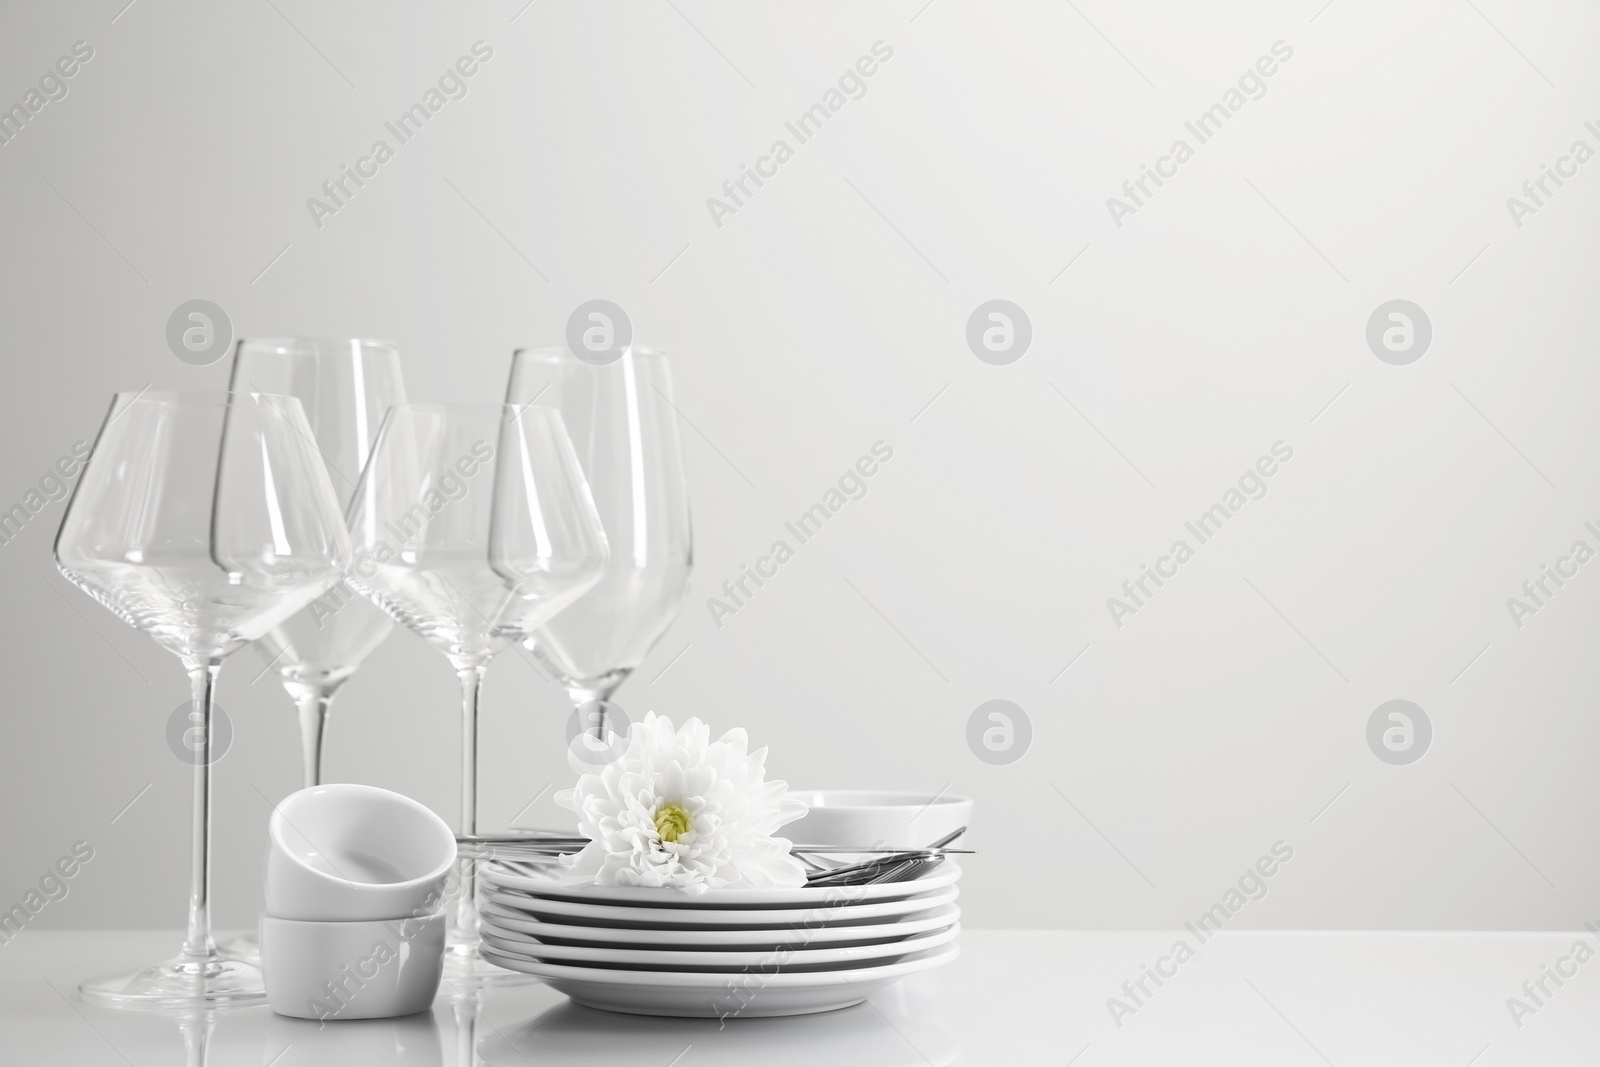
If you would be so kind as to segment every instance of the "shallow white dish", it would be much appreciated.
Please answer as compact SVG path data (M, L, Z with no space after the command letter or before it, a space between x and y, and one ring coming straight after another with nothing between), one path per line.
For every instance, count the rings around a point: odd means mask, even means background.
M762 889L713 889L697 895L678 890L627 886L561 886L553 878L519 872L493 862L483 866L481 876L487 886L515 890L546 899L591 903L675 908L784 907L809 907L845 903L853 904L900 899L952 885L961 877L960 865L948 860L930 874L912 881L828 888Z
M822 843L868 847L919 848L971 823L975 803L969 798L950 795L888 790L790 790L788 795L808 805L808 814L783 828L785 838L802 845ZM959 840L951 847L963 847Z
M502 952L522 958L574 965L628 969L710 972L788 973L824 969L842 969L880 962L888 963L947 943L959 935L959 924L899 941L852 947L803 947L775 950L673 950L547 945L515 931L500 929L485 915L481 931L484 942Z
M687 909L593 904L538 898L515 891L493 888L486 890L487 900L539 919L581 925L647 929L659 927L717 929L732 927L760 927L784 929L863 925L918 915L953 902L960 891L955 884L934 892L900 900L810 908L748 909Z
M960 908L952 903L916 918L867 925L823 927L811 930L732 928L717 930L672 929L630 929L550 923L537 920L521 912L485 900L480 913L497 927L533 937L546 944L581 945L620 948L667 948L768 950L785 947L836 945L858 945L897 940L950 926L960 918Z
M497 965L536 976L580 1004L599 1009L635 1014L681 1017L750 1018L804 1014L832 1010L856 1004L898 978L943 965L959 956L959 944L951 943L891 964L840 970L769 974L737 974L671 971L641 971L578 967L524 959L484 945L483 956Z

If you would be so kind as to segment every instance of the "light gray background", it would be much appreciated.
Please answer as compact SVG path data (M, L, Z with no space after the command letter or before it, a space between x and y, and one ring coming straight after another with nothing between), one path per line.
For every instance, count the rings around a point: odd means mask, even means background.
M0 312L8 371L0 433L0 502L9 507L75 439L92 437L113 389L222 387L227 366L186 367L165 348L164 323L180 302L205 297L227 308L238 334L374 335L401 345L414 399L496 398L514 345L558 342L573 307L600 296L628 309L638 341L673 352L694 500L698 564L692 603L619 699L626 707L746 727L792 785L947 789L979 801L962 906L974 926L1168 927L1200 913L1279 838L1296 854L1235 927L1570 928L1597 914L1595 657L1600 562L1591 563L1519 631L1504 602L1596 521L1594 305L1600 161L1591 162L1519 230L1504 202L1600 118L1600 15L1579 2L1018 3L580 4L341 5L110 0L92 5L0 4L0 103L10 104L80 38L96 56L0 155ZM161 732L186 690L178 662L63 582L48 556L59 503L0 549L6 677L0 903L9 904L78 838L97 852L41 926L179 926L187 875L188 779ZM456 681L442 655L398 632L342 692L329 735L328 777L400 789L455 817ZM269 804L298 785L295 721L285 694L248 651L225 667L219 692L237 736L217 775L215 896L221 925L254 920ZM484 825L556 823L564 702L522 659L505 653L488 677L482 777ZM1138 615L1116 629L1104 602L1280 438L1295 457ZM737 616L713 626L704 602L880 438L895 457ZM481 38L495 57L337 216L313 226L306 200ZM880 39L894 59L734 217L715 227L704 203ZM1135 217L1116 228L1104 203L1281 38L1295 56ZM1033 348L1010 367L980 363L963 339L969 313L993 297L1016 301L1032 317ZM1368 314L1395 297L1417 301L1433 320L1433 347L1407 368L1380 363L1363 340ZM1420 763L1386 766L1364 741L1371 710L1401 696L1427 709L1436 735ZM1026 708L1035 738L1020 763L990 767L966 748L967 716L995 697Z

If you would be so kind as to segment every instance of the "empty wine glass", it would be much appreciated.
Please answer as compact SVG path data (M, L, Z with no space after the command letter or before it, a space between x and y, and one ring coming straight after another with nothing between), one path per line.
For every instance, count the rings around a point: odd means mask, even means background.
M548 408L483 405L405 405L390 409L347 515L355 552L349 582L398 620L441 649L456 669L462 688L461 835L476 835L478 702L489 659L512 642L519 642L598 582L606 562L606 540L589 491L558 412ZM477 949L476 860L464 859L447 966L455 975L511 975L483 960Z
M295 396L300 400L317 448L326 464L342 510L348 506L387 408L406 402L399 356L394 346L377 340L241 339L236 348L229 388ZM262 637L257 646L270 667L275 668L299 712L304 787L321 784L323 739L327 714L335 692L392 631L393 620L343 582ZM247 947L243 940L229 949Z
M587 594L535 632L527 647L561 681L576 709L587 711L590 736L604 740L606 703L671 625L687 597L692 558L690 514L668 360L662 353L631 347L609 365L592 365L563 348L523 349L514 353L506 400L513 405L535 402L561 411L607 534L610 553L604 576Z
M253 393L145 393L116 395L62 520L53 551L61 572L94 599L180 657L190 676L194 705L204 720L194 752L191 886L186 939L178 958L140 971L87 980L79 987L84 999L118 1006L215 1004L259 1000L265 995L255 966L219 956L210 933L209 871L213 694L221 660L306 605L333 585L350 561L350 543L334 493L297 399Z

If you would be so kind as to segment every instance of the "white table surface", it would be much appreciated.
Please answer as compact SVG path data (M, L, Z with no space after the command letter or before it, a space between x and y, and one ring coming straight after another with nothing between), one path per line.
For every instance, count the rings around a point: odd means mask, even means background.
M1516 1026L1505 1002L1582 937L1594 949L1600 939L1590 934L1224 933L1210 941L1118 1029L1105 1003L1179 936L1171 932L963 931L961 958L940 971L902 981L854 1008L803 1018L734 1021L654 1019L584 1010L539 983L489 991L474 1003L442 990L432 1012L405 1020L319 1024L274 1016L265 1006L220 1012L198 1020L87 1007L78 1001L74 985L84 976L146 964L169 955L180 939L176 932L27 932L0 948L0 1063L126 1065L199 1063L283 1067L317 1064L637 1065L647 1067L820 1064L829 1067L988 1064L1096 1067L1109 1064L1417 1065L1592 1064L1600 1057L1600 958L1586 962L1536 1010Z

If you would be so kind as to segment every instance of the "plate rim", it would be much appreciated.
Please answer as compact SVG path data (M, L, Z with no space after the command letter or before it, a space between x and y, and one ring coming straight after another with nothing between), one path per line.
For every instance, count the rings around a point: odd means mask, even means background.
M908 881L844 887L797 887L786 889L713 889L694 895L672 890L633 886L560 886L552 880L511 870L498 861L486 862L479 873L486 885L546 899L585 903L608 904L688 910L704 910L736 907L801 908L829 906L796 894L840 894L839 905L889 901L949 887L959 881L964 869L953 859L925 878Z
M546 936L575 940L609 939L596 947L629 947L642 942L627 940L625 944L610 943L617 935L681 935L722 937L728 935L764 935L769 939L778 938L789 928L730 927L714 930L674 928L659 928L651 929L585 926L549 922L523 914L515 914L504 918L553 929ZM818 933L850 935L829 939L843 942L854 940L876 940L891 936L893 931L912 923L931 923L930 930L959 922L962 914L959 904L953 901L938 908L926 918L913 920L901 919L856 926L840 926L819 928ZM487 914L494 915L500 910L515 911L487 899ZM645 942L641 944L669 946L694 942ZM730 947L734 945L701 942L711 949ZM540 936L535 931L517 931L527 936ZM577 936L570 935L565 931L575 931Z
M793 957L799 957L808 953L827 954L866 949L877 953L859 961L864 963L897 955L904 956L937 948L949 943L959 936L961 928L958 921L944 927L922 932L908 939L865 946L836 946L794 950ZM657 949L635 949L615 947L589 946L610 953L620 952L679 955L690 954L703 957L708 966L721 962L730 967L757 965L774 950L761 949L712 951ZM596 963L608 962L645 964L658 963L657 971L689 966L683 961L622 960L582 962L553 959L548 961L561 965L584 966L592 970ZM537 954L490 944L501 953L526 958L538 958ZM829 963L829 959L792 959L783 966L801 966ZM495 928L489 932L500 941L521 942L520 938L506 936ZM551 948L565 951L572 946L546 946L536 942L526 943L530 949ZM743 969L720 971L697 970L692 973L754 973ZM856 961L835 958L831 961L848 964ZM728 956L755 957L750 959L728 960ZM903 949L899 954L893 949Z
M818 912L844 911L846 915L830 916L820 924L824 926L847 925L833 920L848 917L892 918L928 911L955 901L959 895L959 887L953 884L924 896L831 907L760 909L671 909L527 898L530 906L544 905L546 910L566 918L600 920L619 922L660 923L678 928L691 928L693 922L705 922L711 929L750 928L794 929L796 922L814 919ZM526 907L502 902L496 897L508 891L486 886L486 897L514 910L527 911ZM580 909L575 913L563 913L562 909ZM730 916L742 921L726 921ZM674 917L666 921L664 913ZM569 925L587 925L581 921Z
M574 981L609 987L714 989L726 985L731 972L670 971L636 971L549 964L520 959L488 946L482 948L489 960L505 968L502 958L525 966L508 968L549 981ZM857 981L900 977L947 963L960 956L960 942L957 938L913 960L904 960L878 966L826 971L782 972L767 976L766 984L780 989L797 987L847 985Z

